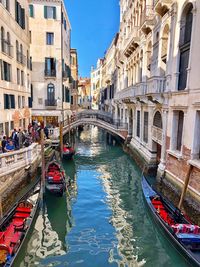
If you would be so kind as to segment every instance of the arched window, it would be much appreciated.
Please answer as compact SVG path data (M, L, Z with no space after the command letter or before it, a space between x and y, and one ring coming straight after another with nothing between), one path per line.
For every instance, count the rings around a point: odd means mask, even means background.
M5 32L3 27L1 27L1 51L4 52L4 43L5 39L4 41L5 37Z
M150 41L147 48L147 68L150 72L151 69L152 57L152 44Z
M20 60L22 64L23 62L23 47L21 43L20 45Z
M162 38L162 42L161 57L162 61L166 64L167 60L168 44L169 34L169 28L168 24L166 25L165 26L163 32Z
M55 103L55 88L54 84L50 83L49 83L47 87L47 97L48 105L54 105Z
M187 84L187 70L189 62L190 48L191 37L193 20L193 16L192 9L193 11L193 6L190 2L185 8L181 19L180 39L180 58L179 69L179 73L178 90L183 90L186 88Z
M157 127L161 129L162 129L162 117L160 112L158 111L157 111L154 116L153 122L153 126Z
M16 41L16 56L18 63L19 61L19 44L17 40Z

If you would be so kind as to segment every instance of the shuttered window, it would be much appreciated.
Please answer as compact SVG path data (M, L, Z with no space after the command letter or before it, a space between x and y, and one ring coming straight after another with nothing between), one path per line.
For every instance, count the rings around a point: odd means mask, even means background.
M49 19L56 19L56 7L48 6L44 6L44 18Z
M136 133L137 137L140 137L140 111L137 111L137 126Z
M148 112L144 112L144 124L143 135L143 139L145 143L148 143Z
M176 149L180 151L181 149L182 143L182 139L183 127L184 115L183 111L179 111L178 118L178 123L177 138L177 145Z
M29 16L33 18L34 16L34 7L31 3L31 5L29 5Z

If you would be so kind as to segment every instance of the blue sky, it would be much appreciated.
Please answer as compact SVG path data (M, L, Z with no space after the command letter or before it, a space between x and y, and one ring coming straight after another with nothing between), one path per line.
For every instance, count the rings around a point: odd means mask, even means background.
M103 57L104 53L111 43L111 42L119 28L119 0L64 0L70 21L72 29L72 42L71 44L72 48L77 48L78 52L79 76L85 77L90 75L90 70L92 65L96 65L96 62L99 57Z

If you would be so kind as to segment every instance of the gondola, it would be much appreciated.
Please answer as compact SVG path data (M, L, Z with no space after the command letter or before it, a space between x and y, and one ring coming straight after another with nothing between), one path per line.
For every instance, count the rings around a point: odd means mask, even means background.
M0 222L0 267L8 267L13 266L14 262L31 227L36 218L37 210L39 206L40 194L40 183L38 183L32 187L29 192L24 195L14 206L9 213L2 218Z
M200 226L192 224L186 216L168 200L165 198L154 189L150 185L147 181L145 177L142 177L142 187L144 196L147 204L153 217L154 221L162 227L168 238L183 256L194 266L200 266Z
M64 145L63 148L63 159L70 160L71 160L74 155L75 155L75 151L74 148L73 148L69 145Z
M47 166L46 173L46 182L45 184L46 190L53 194L57 196L62 196L63 194L66 190L66 183L64 170L62 169L60 164L54 159L54 160L50 162Z

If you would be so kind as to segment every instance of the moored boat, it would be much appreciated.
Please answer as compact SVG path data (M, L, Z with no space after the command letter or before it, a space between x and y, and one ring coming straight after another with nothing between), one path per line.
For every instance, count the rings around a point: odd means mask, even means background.
M40 185L39 183L33 187L23 198L15 204L11 211L2 218L0 222L0 267L7 267L12 266L28 233L35 218L37 210L39 206L40 192Z
M191 223L181 211L165 198L154 189L150 185L144 177L142 179L142 187L145 199L153 217L154 221L160 225L164 230L166 234L169 239L176 247L181 254L194 266L200 266L200 227Z
M63 169L62 169L60 164L55 160L53 160L47 165L46 174L46 184L45 186L48 191L53 194L58 196L62 196L65 191L66 191L66 187L65 174Z
M71 158L75 155L75 151L74 148L73 148L68 144L67 144L63 146L63 158L67 160L73 159Z

